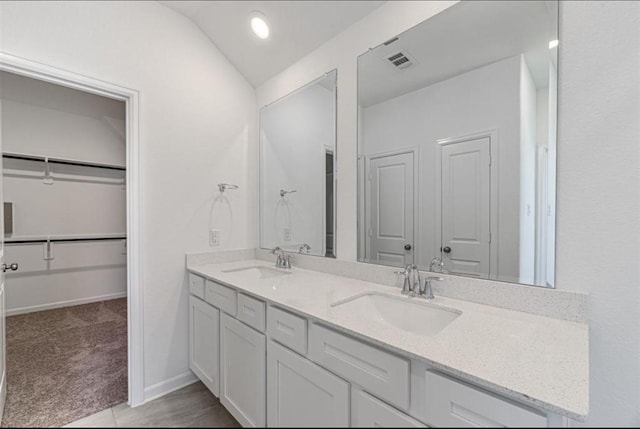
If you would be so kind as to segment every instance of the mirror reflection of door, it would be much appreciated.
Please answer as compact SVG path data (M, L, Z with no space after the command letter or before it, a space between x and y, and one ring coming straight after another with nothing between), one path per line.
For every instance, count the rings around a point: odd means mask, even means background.
M414 245L415 241L414 232L414 152L409 152L371 157L368 163L368 210L369 218L367 256L369 261L392 266L403 266L414 263Z
M421 269L439 271L438 258L442 258L446 269L457 275L553 287L555 274L555 202L558 46L562 46L558 31L558 1L466 1L460 2L358 56L358 259L367 262L399 265L412 257ZM400 228L397 207L401 205L398 193L387 195L381 189L369 194L370 181L378 178L369 172L368 161L384 154L408 152L407 148L414 148L415 184L414 240L411 255L403 255L399 250L400 233L385 234L375 228ZM375 203L376 192L390 200L391 208L378 207ZM384 220L389 213L397 214L389 224L373 222L375 215ZM492 154L492 166L482 161Z
M441 254L445 269L451 273L482 278L489 278L490 270L490 243L491 239L490 226L490 140L488 136L442 145L441 150Z

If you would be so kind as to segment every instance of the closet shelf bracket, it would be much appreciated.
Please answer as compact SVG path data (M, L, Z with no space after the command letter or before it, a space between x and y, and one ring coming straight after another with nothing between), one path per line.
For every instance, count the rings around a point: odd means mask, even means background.
M50 167L49 158L45 156L44 161L44 172L43 183L47 185L52 185L54 184L54 180L52 174L51 176L51 171Z
M51 242L50 238L47 238L46 242L44 243L43 254L43 259L46 261L50 261L54 259L52 242Z

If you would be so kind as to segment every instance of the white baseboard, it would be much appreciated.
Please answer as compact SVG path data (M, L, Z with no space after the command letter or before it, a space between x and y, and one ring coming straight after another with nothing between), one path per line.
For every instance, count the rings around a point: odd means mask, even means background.
M144 391L144 404L181 388L194 383L198 381L198 378L190 371L189 371L168 379L145 388Z
M78 305L120 298L127 296L127 291L104 295L97 296L57 302L12 309L7 309L5 312L6 316L10 316L46 310Z

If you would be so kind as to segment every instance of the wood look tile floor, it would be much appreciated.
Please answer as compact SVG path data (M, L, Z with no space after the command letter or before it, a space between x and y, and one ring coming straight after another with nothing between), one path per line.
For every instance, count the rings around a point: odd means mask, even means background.
M63 427L240 427L239 424L201 382L197 382L138 407L132 408L125 403L107 409L69 424Z

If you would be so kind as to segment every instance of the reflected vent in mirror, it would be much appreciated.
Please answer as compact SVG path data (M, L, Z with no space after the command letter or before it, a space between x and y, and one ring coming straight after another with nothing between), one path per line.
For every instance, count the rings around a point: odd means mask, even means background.
M416 64L415 60L407 53L401 51L386 57L386 60L390 62L397 70L405 70L412 67Z

